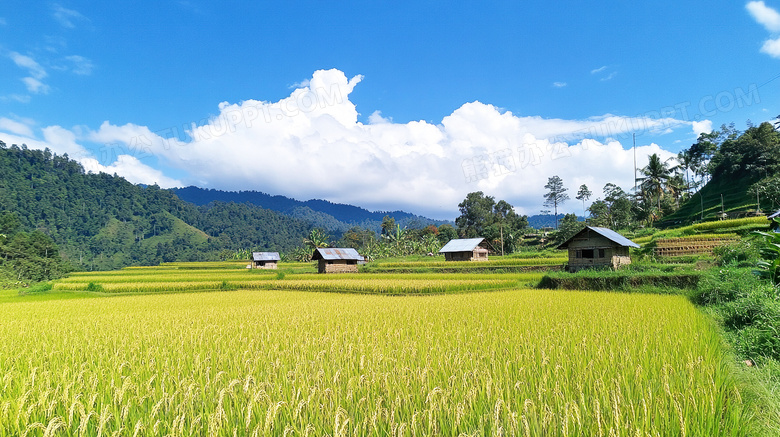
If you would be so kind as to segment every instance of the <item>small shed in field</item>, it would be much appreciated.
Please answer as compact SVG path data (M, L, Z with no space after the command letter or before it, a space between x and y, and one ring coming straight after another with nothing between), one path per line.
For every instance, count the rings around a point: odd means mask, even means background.
M278 262L280 261L280 256L278 252L252 252L252 268L263 269L277 269Z
M448 242L439 252L445 254L445 261L487 261L489 251L486 246L485 238L472 238L470 239L454 239Z
M318 260L318 273L358 273L358 263L362 263L364 259L354 248L318 248L313 252L312 260Z
M629 252L630 247L639 248L640 246L614 231L608 228L588 226L557 247L560 249L568 249L568 270L572 273L585 268L600 267L609 267L616 269L631 263Z

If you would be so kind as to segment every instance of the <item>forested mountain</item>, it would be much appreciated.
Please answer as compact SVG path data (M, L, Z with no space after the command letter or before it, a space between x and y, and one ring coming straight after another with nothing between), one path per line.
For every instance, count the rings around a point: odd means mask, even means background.
M357 206L333 203L325 200L316 199L301 201L278 195L271 195L256 191L242 191L234 192L200 188L191 186L172 190L180 199L199 205L205 205L214 201L245 203L276 211L292 217L301 218L315 226L336 233L342 233L355 226L380 232L382 221L386 215L391 218L403 228L422 228L428 225L452 224L452 222L431 219L402 211L378 211L372 212Z
M361 208L318 200L301 201L255 192L233 193L192 187L176 190L164 190L155 185L149 186L135 185L116 175L86 173L78 162L51 152L29 149L24 145L7 145L0 140L0 270L5 269L6 278L22 277L39 279L56 275L69 268L81 270L101 270L174 261L214 260L240 250L267 250L291 253L316 228L323 228L335 242L346 232L361 229L374 233L381 232L384 216L392 217L400 228L421 229L430 224L443 223L404 212L371 212ZM183 201L176 193L196 202Z
M246 204L215 202L200 206L179 199L173 192L154 186L134 185L119 176L104 174L86 174L81 165L67 157L54 155L48 150L34 150L0 142L0 215L5 223L14 223L13 229L0 229L5 241L21 232L26 239L35 231L52 239L58 247L61 258L74 269L109 269L132 265L148 265L166 261L216 259L221 250L247 249L287 251L298 245L313 227L305 220L281 215L277 212ZM8 260L11 252L6 243L3 259Z

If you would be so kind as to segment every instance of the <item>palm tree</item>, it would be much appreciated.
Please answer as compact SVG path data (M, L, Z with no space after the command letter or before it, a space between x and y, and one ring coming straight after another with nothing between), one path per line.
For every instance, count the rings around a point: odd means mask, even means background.
M637 182L639 182L644 190L656 196L656 201L658 209L660 210L660 201L666 185L671 175L671 171L667 162L662 161L658 154L651 154L649 158L648 164L639 171L645 177L637 178Z

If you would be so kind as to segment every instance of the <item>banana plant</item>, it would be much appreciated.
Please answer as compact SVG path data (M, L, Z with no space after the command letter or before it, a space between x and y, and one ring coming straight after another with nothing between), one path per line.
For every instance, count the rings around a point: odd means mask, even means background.
M770 280L776 285L780 285L780 233L776 232L765 232L755 231L752 233L762 237L762 245L759 249L759 253L762 259L757 262L755 273L761 277ZM780 224L780 219L774 217L774 221Z

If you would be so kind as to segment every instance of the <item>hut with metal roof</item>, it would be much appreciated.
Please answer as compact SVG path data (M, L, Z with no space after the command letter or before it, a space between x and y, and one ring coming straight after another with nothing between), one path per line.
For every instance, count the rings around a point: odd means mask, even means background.
M278 252L252 252L252 260L251 267L259 269L277 269L278 263L280 260L280 256Z
M616 232L608 228L588 226L557 247L560 249L568 249L568 269L571 273L585 268L602 267L609 267L616 269L631 263L629 247L639 248L640 246Z
M445 255L445 261L487 261L489 251L486 246L486 242L484 238L471 238L469 239L454 239L448 242L439 252Z
M364 258L353 248L316 248L311 259L318 261L318 273L358 273L358 264L363 262Z

